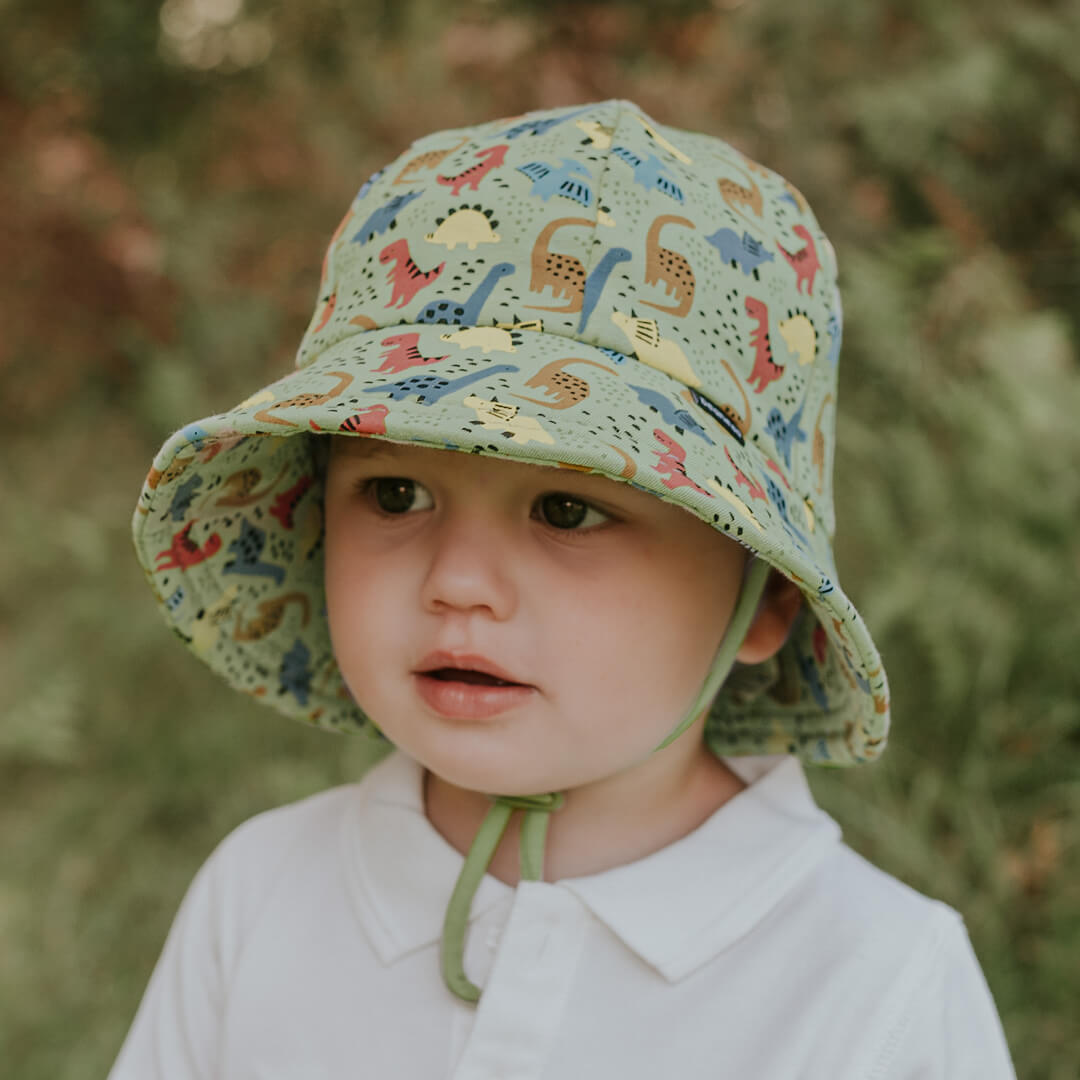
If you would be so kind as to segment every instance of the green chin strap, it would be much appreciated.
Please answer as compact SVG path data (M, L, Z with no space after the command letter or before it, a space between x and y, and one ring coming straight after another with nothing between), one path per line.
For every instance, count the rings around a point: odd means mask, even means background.
M484 819L467 854L447 907L441 943L442 972L446 985L455 995L470 1003L478 1002L481 991L465 974L463 962L465 930L473 898L501 840L513 812L519 809L524 811L519 838L520 880L543 881L545 840L551 811L560 808L566 799L562 792L529 796L493 796L494 804ZM740 594L726 632L703 685L694 702L678 725L653 752L665 748L690 727L715 696L729 673L756 612L770 569L763 560L751 556Z

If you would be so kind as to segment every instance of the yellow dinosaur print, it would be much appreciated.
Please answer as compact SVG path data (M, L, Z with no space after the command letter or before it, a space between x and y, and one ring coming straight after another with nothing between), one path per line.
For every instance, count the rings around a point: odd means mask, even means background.
M636 118L642 126L647 134L659 145L669 152L678 160L684 164L691 164L693 160L664 137L643 118L636 114Z
M514 442L524 445L532 441L554 444L554 440L535 417L520 414L517 406L481 398L471 394L463 398L463 403L476 411L477 421L484 430L495 430L511 437Z
M475 250L480 243L499 243L500 237L493 229L486 215L481 211L469 208L454 210L432 233L425 234L425 239L429 242L444 245L451 251L460 243L466 245L469 250Z
M598 149L606 150L610 148L615 129L613 126L603 125L596 121L578 119L574 125L587 136Z
M668 374L688 386L699 388L702 384L701 380L693 370L684 352L674 340L661 338L657 320L639 318L617 311L612 312L611 319L627 337L638 359L642 362Z
M485 354L494 351L509 353L517 352L511 331L494 326L492 327L466 327L456 331L440 334L440 340L455 344L463 349L479 349Z
M817 337L815 328L807 316L801 312L797 312L778 323L779 330L789 352L795 355L801 367L812 363L816 354Z
M239 589L239 584L231 584L224 590L213 604L205 610L201 618L195 619L188 627L191 639L191 648L200 656L207 656L216 645L223 630L223 624L229 617L235 604Z
M707 482L709 487L736 509L741 516L749 520L759 531L764 532L764 527L751 510L741 499L726 487L718 483L711 477Z

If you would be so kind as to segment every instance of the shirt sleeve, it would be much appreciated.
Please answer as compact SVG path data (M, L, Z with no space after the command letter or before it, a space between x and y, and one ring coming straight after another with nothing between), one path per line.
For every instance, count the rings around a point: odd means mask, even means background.
M219 850L201 867L185 895L121 1051L109 1075L110 1080L208 1080L215 1076L220 1021L223 1014L223 953L220 929Z
M922 978L917 981L883 1047L874 1076L889 1080L1017 1080L996 1007L960 916L952 910L943 908L937 940Z

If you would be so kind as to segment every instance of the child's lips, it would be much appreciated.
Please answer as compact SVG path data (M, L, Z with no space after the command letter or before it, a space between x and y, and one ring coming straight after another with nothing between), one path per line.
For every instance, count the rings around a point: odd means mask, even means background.
M419 696L432 709L443 717L454 719L481 720L493 717L523 703L536 692L533 687L519 684L488 685L441 679L425 673L416 673L415 678Z
M452 654L438 651L425 657L414 672L418 693L428 706L444 717L458 719L487 719L523 703L536 691L534 686L522 682L487 658L474 654Z
M415 670L416 674L440 678L445 681L454 681L482 684L491 684L492 679L503 683L521 686L530 686L526 682L480 654L460 654L443 651L436 651L429 654L422 659ZM455 672L460 672L462 677L454 680Z

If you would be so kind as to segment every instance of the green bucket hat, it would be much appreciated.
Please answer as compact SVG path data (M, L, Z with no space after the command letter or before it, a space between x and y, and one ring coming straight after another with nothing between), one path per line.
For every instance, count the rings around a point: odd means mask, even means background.
M666 127L623 100L536 112L424 137L364 184L329 242L315 314L300 344L295 370L225 412L188 425L165 442L146 480L133 521L136 550L168 622L190 648L231 685L290 715L325 728L378 734L344 687L327 634L322 563L322 468L327 434L349 434L593 471L679 505L750 549L761 569L775 568L798 585L806 600L785 646L767 663L734 669L720 688L708 684L706 741L718 755L793 753L808 762L847 765L875 758L884 747L889 718L886 676L868 630L837 580L831 544L834 528L832 480L837 369L842 320L833 250L797 188L717 138Z

